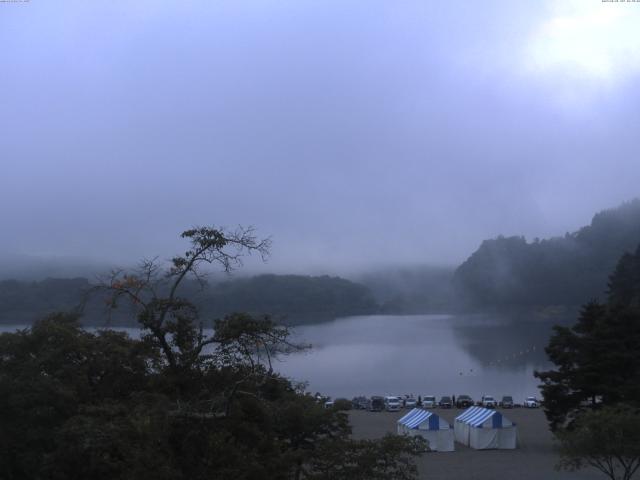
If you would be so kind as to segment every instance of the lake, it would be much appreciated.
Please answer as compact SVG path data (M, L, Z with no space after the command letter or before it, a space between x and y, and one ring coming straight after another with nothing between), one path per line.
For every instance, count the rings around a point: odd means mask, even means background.
M538 381L533 376L534 371L550 367L544 352L553 323L567 323L535 320L526 317L479 315L376 315L341 318L328 322L294 327L294 340L313 344L312 350L282 358L273 366L281 373L297 381L308 381L308 390L336 397L352 397L358 395L450 395L468 394L475 398L485 394L497 396L512 395L516 402L520 402L528 395L538 395ZM0 331L12 331L16 326L0 326ZM138 329L124 329L135 335Z
M293 355L282 360L276 368L290 378L309 381L309 390L333 396L412 394L452 395L468 394L475 398L485 394L497 396L512 395L517 402L529 395L538 395L538 380L533 377L533 371L551 367L544 352L553 323L511 317L435 315L385 316L376 315L342 318L326 323L297 327L294 338L313 344L311 352Z

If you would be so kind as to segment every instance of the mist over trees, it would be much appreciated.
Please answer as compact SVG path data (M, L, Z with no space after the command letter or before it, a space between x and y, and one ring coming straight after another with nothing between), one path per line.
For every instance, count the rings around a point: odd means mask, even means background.
M635 199L616 208L597 213L590 224L573 233L568 233L563 237L527 242L523 236L501 237L486 241L456 270L453 281L458 301L465 301L467 306L483 308L520 307L532 307L554 305L579 306L588 298L598 299L603 298L607 285L607 279L622 254L633 251L640 242L640 199Z
M475 312L502 310L517 308L533 310L541 307L562 306L575 310L587 299L603 299L607 285L607 273L612 271L621 255L633 251L640 242L640 200L636 199L615 208L597 213L589 226L564 236L528 242L523 236L501 237L485 241L459 268L436 266L390 267L354 273L347 279L330 276L276 275L270 274L226 279L216 276L204 287L193 279L184 283L185 295L207 315L220 316L236 311L246 311L256 314L272 313L290 325L332 319L336 317L379 313L400 314L439 313L468 311ZM55 310L68 310L82 301L82 292L90 287L91 282L85 278L69 279L48 279L36 282L9 280L0 281L0 323L30 323L35 319ZM103 303L95 302L85 305L83 322L103 325L106 320ZM120 311L111 312L111 324L130 324L129 318Z
M369 288L373 296L380 306L380 312L398 314L416 314L430 312L445 312L450 311L455 300L451 286L452 279L455 267L425 265L421 266L378 269L355 276L356 280Z
M51 279L93 278L113 267L112 262L103 261L93 258L62 256L37 256L14 254L10 254L0 251L0 281L12 279L24 282L36 282Z

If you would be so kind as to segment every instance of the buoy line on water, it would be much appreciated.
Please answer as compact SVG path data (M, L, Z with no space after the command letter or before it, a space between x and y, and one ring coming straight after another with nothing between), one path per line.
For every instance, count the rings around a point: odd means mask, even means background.
M535 353L537 351L537 347L538 346L534 345L524 350L521 350L512 354L507 355L496 360L488 363L488 366L498 365L502 363L517 359L521 357L526 355Z
M535 345L533 345L528 348L506 355L496 360L493 360L485 364L485 365L489 367L498 366L507 363L507 362L519 359L524 356L536 353L538 351L538 347ZM458 376L480 376L479 372L474 370L472 367L467 370L463 370L458 372Z

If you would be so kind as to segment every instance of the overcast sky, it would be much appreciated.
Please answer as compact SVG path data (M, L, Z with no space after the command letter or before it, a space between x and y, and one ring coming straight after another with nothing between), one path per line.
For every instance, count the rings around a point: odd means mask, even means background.
M0 219L0 250L6 255L74 256L121 262L154 255L165 257L183 249L177 234L194 224L251 225L274 240L273 254L266 269L277 271L338 271L389 264L459 263L487 237L522 234L528 238L561 235L588 223L594 212L640 196L640 3L604 3L600 0L500 1L329 0L73 1L32 0L25 3L0 3Z

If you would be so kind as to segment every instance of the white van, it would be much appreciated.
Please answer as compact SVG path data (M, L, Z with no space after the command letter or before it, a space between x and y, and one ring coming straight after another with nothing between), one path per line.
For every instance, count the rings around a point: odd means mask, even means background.
M492 408L496 408L496 402L493 396L487 395L483 395L481 401L481 405L486 408L490 409Z

